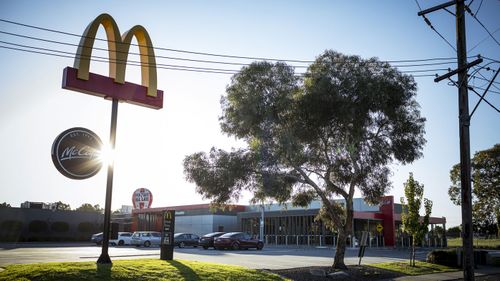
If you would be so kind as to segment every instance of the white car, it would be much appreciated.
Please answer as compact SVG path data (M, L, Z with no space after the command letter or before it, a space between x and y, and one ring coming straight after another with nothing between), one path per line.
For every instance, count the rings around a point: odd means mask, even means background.
M118 237L119 238L110 240L109 243L112 245L116 245L120 246L125 245L131 245L131 240L133 233L129 232L118 232Z
M152 231L136 231L138 232L134 232L131 238L131 245L149 247L152 245L160 245L161 238L161 234L160 232Z

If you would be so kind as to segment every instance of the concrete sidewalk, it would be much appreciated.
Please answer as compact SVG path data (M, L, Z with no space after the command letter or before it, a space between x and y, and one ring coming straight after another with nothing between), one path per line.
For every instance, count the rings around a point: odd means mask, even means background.
M450 272L430 274L425 275L413 276L409 276L399 277L391 280L402 281L426 281L457 280L463 280L463 271L456 271L454 272ZM476 280L482 280L481 277L485 277L489 275L493 275L491 279L484 279L487 280L500 280L500 266L481 266L475 270Z

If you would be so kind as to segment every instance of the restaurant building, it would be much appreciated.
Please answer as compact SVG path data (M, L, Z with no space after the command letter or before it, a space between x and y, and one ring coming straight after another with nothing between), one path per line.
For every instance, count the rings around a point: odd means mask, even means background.
M234 231L240 231L259 236L262 220L264 237L260 237L266 244L289 245L314 245L319 246L336 245L337 235L326 228L322 221L315 220L321 206L321 201L313 201L307 208L295 207L290 204L238 205L234 205L224 210L212 210L209 204L188 205L132 210L132 231L151 230L162 231L162 213L167 210L176 210L175 231L192 233L202 235L210 232L221 231L227 232ZM387 196L381 199L380 205L367 205L362 198L354 198L353 203L354 211L353 232L348 239L348 245L355 247L363 231L370 233L369 246L409 246L409 238L401 232L401 221L402 205L394 202L394 196ZM429 246L446 246L446 240L445 235L438 235L434 230L435 224L446 230L446 217L430 217L430 234L427 235L424 243ZM343 199L338 201L340 205L344 203Z

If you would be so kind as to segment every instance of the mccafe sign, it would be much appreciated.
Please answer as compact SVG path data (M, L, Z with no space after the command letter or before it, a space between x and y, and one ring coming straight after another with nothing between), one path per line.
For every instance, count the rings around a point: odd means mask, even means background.
M61 133L55 140L52 146L52 160L56 168L65 176L72 179L87 179L98 173L101 168L102 164L100 157L102 143L99 137L93 132L85 128L77 127L66 130Z

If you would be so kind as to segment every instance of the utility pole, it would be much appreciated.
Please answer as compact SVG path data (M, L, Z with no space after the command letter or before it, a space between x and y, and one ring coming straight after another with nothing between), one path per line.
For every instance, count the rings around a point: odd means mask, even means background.
M430 22L425 18L425 14L455 5L456 9L456 44L458 69L457 69L435 79L434 81L438 82L455 74L458 74L458 89L459 123L461 182L461 199L462 221L463 259L463 270L464 280L474 280L474 262L473 239L472 216L471 168L470 159L470 135L469 131L470 121L468 102L468 86L467 73L469 68L483 61L479 59L467 64L466 34L465 27L465 7L464 0L454 0L419 12L418 15L423 17L430 26Z
M468 101L467 53L466 44L465 19L465 7L464 0L457 0L456 6L457 50L458 67L459 113L460 156L461 178L461 198L462 220L463 260L464 280L474 280L474 261L473 238L472 215L471 169L470 154L470 134L469 129L470 125L470 121Z

